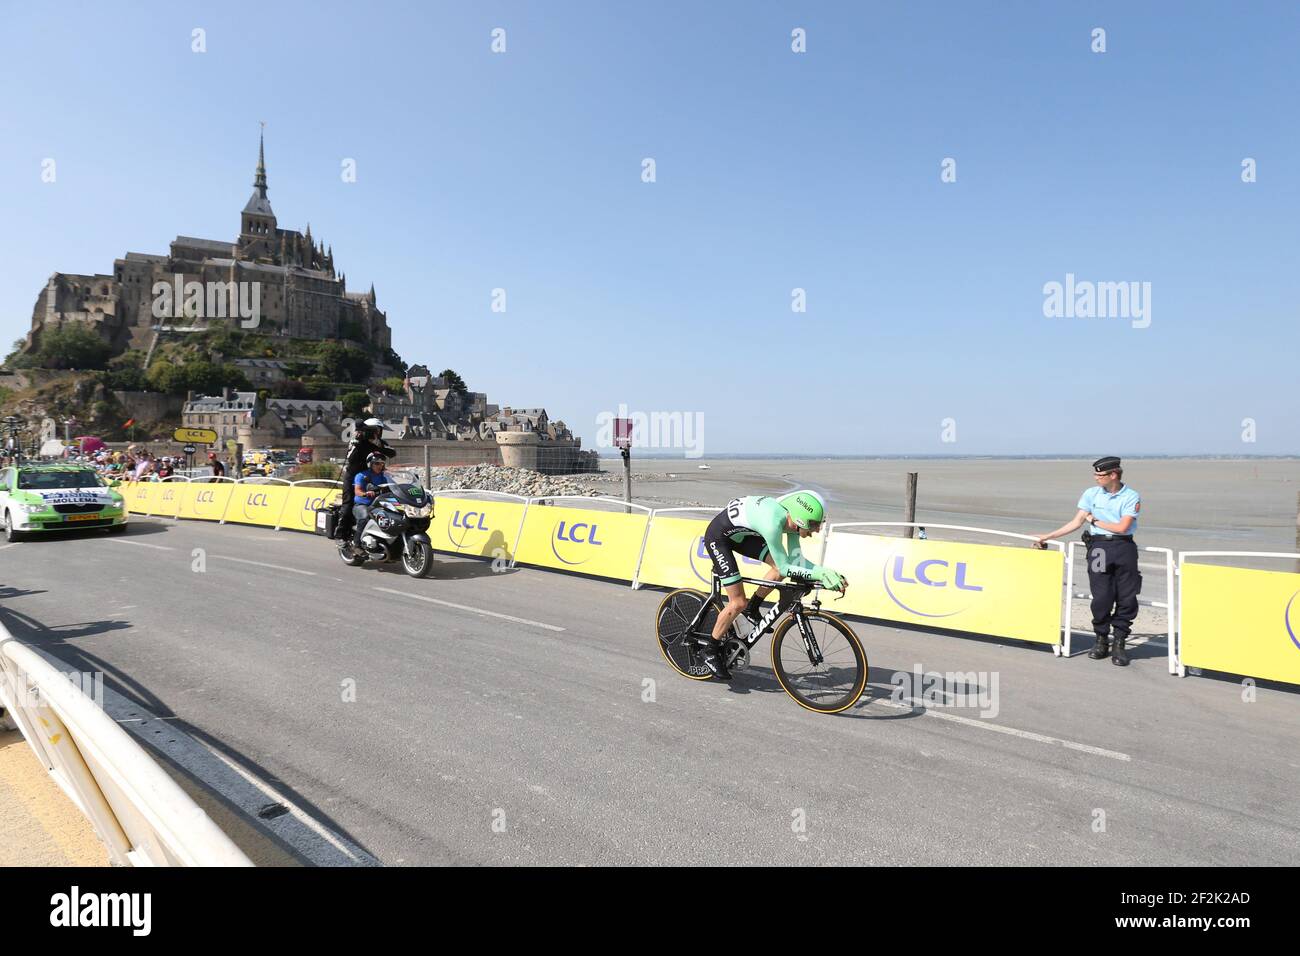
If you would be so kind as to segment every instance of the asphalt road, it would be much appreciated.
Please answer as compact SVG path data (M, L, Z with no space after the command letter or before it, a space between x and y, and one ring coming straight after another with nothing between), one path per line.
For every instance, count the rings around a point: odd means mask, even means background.
M440 557L430 580L341 565L330 543L310 535L161 519L135 519L125 536L94 535L0 546L0 620L17 636L74 669L106 674L106 708L211 799L220 821L261 861L336 864L1300 864L1300 692L1261 686L1249 703L1238 680L1169 677L1162 646L1140 646L1129 669L1013 643L945 636L854 622L872 663L867 697L848 713L830 718L803 711L778 688L763 651L731 685L683 680L670 671L658 652L652 624L663 593L537 570L493 571L491 564ZM914 706L901 702L896 671L980 672L985 706Z

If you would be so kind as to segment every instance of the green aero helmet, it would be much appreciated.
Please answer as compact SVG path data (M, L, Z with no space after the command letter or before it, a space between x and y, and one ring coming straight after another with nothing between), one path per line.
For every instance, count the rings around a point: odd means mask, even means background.
M820 495L813 491L804 489L780 497L778 501L786 510L800 529L809 529L814 525L818 525L825 519L825 504Z

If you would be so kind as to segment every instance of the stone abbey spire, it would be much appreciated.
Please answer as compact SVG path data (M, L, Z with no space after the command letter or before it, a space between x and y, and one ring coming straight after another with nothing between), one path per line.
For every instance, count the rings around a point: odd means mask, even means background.
M255 174L254 191L241 213L240 245L246 248L251 245L257 247L246 253L250 259L260 255L274 254L278 250L276 218L267 195L267 182L264 155L264 136L259 133L259 156Z

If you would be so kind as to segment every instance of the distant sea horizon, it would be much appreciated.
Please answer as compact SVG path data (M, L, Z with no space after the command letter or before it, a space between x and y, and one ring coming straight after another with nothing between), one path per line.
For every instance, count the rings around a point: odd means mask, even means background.
M1094 459L1098 453L1000 454L899 454L859 455L824 453L721 453L690 458L680 455L650 452L638 453L634 448L632 457L637 460L680 461L684 463L706 463L710 460L836 460L859 461L908 460L1043 460ZM1223 454L1203 453L1141 454L1120 452L1120 458L1135 460L1300 460L1300 454ZM598 450L599 459L617 461L621 457L618 453Z

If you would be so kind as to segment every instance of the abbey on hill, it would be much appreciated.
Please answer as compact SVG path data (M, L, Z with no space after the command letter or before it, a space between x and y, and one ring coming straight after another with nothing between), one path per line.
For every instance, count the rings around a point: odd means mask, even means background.
M158 283L170 288L195 282L210 290L215 285L239 291L254 286L260 308L258 332L310 339L347 339L361 342L380 352L391 347L391 335L385 313L378 309L373 284L366 293L348 292L344 273L336 273L332 248L313 239L309 225L305 233L280 228L268 197L263 144L260 140L253 192L240 214L239 235L233 242L177 236L166 255L129 252L115 261L112 274L83 275L54 272L38 296L22 353L38 351L43 332L73 321L93 329L118 352L131 348L148 350L153 331L159 328L207 328L230 319L214 318L202 310L181 311L180 301L174 318L158 319Z

